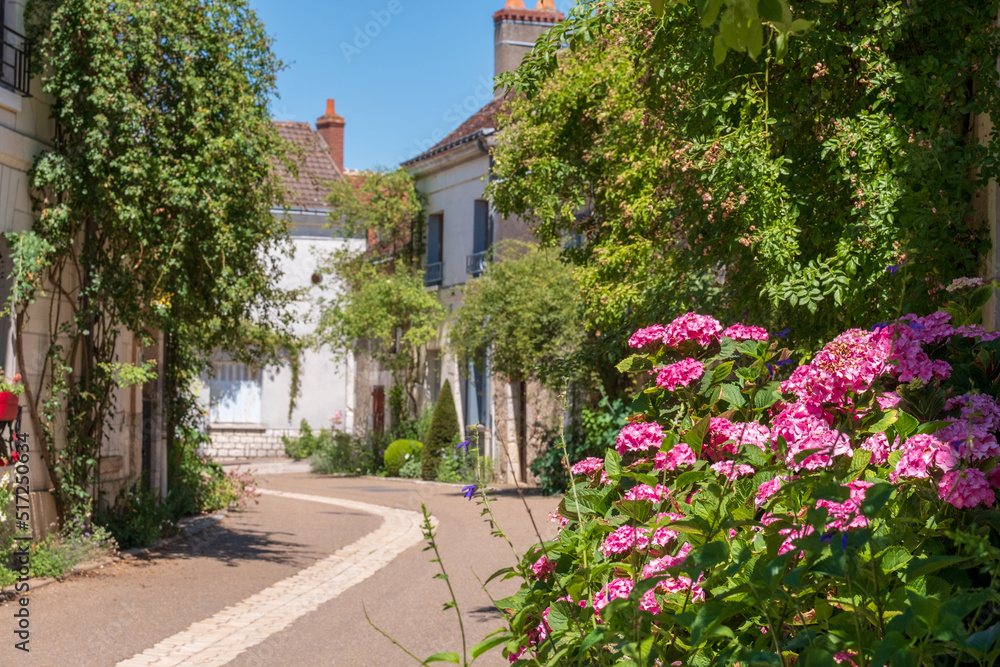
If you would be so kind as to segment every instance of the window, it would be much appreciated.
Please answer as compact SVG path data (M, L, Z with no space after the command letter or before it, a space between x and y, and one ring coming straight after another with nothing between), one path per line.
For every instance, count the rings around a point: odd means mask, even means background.
M425 268L425 286L441 285L443 280L443 214L433 214L428 217L427 246L427 256Z
M29 71L30 59L30 50L26 37L8 26L10 22L6 8L6 2L0 0L0 28L2 28L2 37L0 41L0 82L25 96L29 94L30 75Z
M210 419L212 423L224 423L257 424L261 423L261 373L258 369L233 361L216 361L215 366L215 375L210 381Z
M475 277L479 276L485 269L489 248L492 242L492 231L489 214L489 203L485 200L476 200L474 204L473 223L473 243L472 254L467 257L467 273Z

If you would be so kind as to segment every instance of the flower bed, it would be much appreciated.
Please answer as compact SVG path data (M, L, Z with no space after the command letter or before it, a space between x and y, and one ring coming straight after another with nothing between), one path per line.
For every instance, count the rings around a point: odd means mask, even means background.
M949 314L941 312L842 333L801 365L762 329L740 325L725 328L714 319L692 313L636 332L629 343L637 352L618 367L648 380L632 404L634 415L604 459L589 458L571 467L576 480L559 505L559 538L534 547L511 575L525 578L517 595L497 601L508 617L505 652L515 664L766 665L893 665L996 664L1000 656L1000 513L993 509L1000 482L1000 403L1000 340L977 326L952 326Z

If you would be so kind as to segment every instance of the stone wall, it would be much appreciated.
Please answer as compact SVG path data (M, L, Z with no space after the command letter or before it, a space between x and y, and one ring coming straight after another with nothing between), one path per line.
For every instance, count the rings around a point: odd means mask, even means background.
M212 442L206 446L204 453L214 460L221 461L285 457L284 444L281 436L293 437L298 435L298 431L293 429L269 429L248 427L240 428L223 428L213 427L208 431Z

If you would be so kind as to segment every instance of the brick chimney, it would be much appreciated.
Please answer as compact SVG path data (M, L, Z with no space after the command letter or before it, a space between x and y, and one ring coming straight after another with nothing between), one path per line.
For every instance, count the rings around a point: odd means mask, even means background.
M327 99L326 114L316 119L316 128L318 133L325 141L329 148L331 157L340 171L344 172L344 133L345 119L335 113L334 99Z
M529 52L538 38L553 25L566 17L555 8L554 0L538 0L535 10L526 9L523 0L507 0L505 7L494 14L495 32L495 76L517 68L525 54Z

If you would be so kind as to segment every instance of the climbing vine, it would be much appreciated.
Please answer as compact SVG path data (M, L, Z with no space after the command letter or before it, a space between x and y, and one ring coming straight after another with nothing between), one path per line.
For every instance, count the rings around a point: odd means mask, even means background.
M194 419L192 385L214 349L225 348L247 359L275 359L275 334L286 329L288 296L276 287L287 232L269 212L282 196L272 171L273 160L284 152L270 120L267 108L280 64L270 50L270 41L252 10L241 0L168 0L156 3L34 0L25 11L35 49L35 73L51 103L57 131L50 148L37 157L30 177L36 222L30 231L10 238L16 261L17 360L25 372L26 396L43 458L52 477L59 516L90 510L95 500L101 447L114 427L115 394L127 366L138 363L123 346L128 332L141 348L162 341L169 476L176 472L183 455L177 429ZM44 333L40 369L25 365L27 330Z

